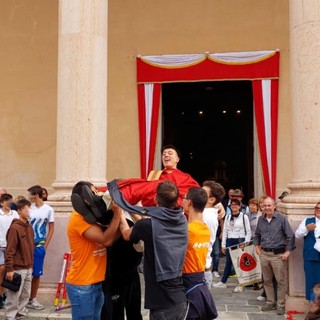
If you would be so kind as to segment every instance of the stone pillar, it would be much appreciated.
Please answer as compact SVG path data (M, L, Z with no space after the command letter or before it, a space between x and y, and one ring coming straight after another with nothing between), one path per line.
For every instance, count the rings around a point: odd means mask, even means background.
M279 205L279 209L287 214L294 230L305 216L312 216L315 203L320 201L320 167L319 163L320 151L320 79L320 74L319 70L320 62L320 3L316 1L292 0L289 2L290 8L290 58L291 80L292 129L293 151L292 157L293 165L293 178L288 187L291 191L290 195L284 198L284 202ZM297 247L289 261L289 298L287 304L287 309L308 308L304 295L304 277L302 251L303 240L296 240Z
M52 184L56 192L50 200L70 200L70 191L75 182L82 180L89 180L95 184L103 184L106 180L106 105L107 69L107 0L70 0L66 1L60 0L59 5L58 81L57 145L56 155L56 181Z
M48 299L52 302L55 289L49 285L58 283L64 252L69 252L69 247L66 230L70 213L72 209L70 201L71 189L78 180L87 180L92 182L96 185L106 185L106 101L107 79L107 0L59 0L59 32L58 55L58 90L56 170L56 179L53 185L55 193L50 195L48 204L55 209L55 231L45 259L42 294L48 293Z

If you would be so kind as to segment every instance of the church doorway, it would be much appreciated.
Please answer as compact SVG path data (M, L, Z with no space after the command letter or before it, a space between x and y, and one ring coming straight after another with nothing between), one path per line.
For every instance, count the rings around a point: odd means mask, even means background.
M179 165L180 170L190 173L200 184L206 179L213 179L221 184L227 189L231 187L241 188L246 196L246 200L254 196L254 126L253 113L253 97L251 81L211 81L209 82L198 82L168 83L162 85L162 145L172 143L180 149L182 156Z

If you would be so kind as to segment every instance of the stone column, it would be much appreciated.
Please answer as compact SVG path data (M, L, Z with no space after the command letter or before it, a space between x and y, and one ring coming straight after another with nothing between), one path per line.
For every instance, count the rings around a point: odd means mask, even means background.
M319 163L320 151L320 74L319 70L320 62L320 5L319 1L290 0L290 58L291 82L292 129L293 152L292 156L293 166L293 178L288 187L291 191L290 195L284 198L284 202L279 205L280 210L286 213L295 231L298 224L307 216L312 216L315 203L320 200L320 167ZM304 277L302 251L303 240L296 240L297 247L289 261L289 298L287 304L287 309L308 308L304 296Z
M71 189L76 181L83 180L88 180L97 185L104 185L106 181L106 113L107 67L107 0L59 0L59 32L58 55L58 92L56 170L56 179L53 185L56 192L49 196L49 204L55 209L55 231L45 259L43 283L58 283L64 252L70 251L66 232L69 216L72 209L70 201ZM42 295L47 294L49 300L53 301L55 288L48 287L40 288L42 299L46 299Z
M88 180L98 185L106 182L106 105L107 69L107 0L70 0L66 1L60 0L59 5L59 32L58 55L58 103L57 126L56 179L53 185L56 193L51 196L51 200L70 200L70 191L75 182L82 180Z

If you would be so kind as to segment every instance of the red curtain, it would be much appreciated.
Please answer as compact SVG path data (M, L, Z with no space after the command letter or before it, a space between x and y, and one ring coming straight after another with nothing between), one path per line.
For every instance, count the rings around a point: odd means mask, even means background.
M140 163L141 177L146 178L153 167L154 161L155 150L159 115L160 97L160 92L161 88L160 84L138 84L138 96L139 118L140 154Z
M138 106L139 110L140 154L141 177L146 177L153 167L158 125L161 88L161 83L185 81L242 80L251 80L253 88L254 107L264 184L266 193L275 199L276 177L277 143L278 109L278 94L279 60L280 55L279 51L260 51L256 52L243 52L220 54L203 54L137 57Z
M262 169L264 180L265 194L275 198L276 192L276 171L277 149L278 112L278 80L275 79L271 80L252 80L254 103L254 107L257 131Z

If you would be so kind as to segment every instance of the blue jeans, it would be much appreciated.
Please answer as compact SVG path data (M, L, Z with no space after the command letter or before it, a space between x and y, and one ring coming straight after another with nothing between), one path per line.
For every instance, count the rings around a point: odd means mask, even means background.
M213 245L213 247L211 255L213 258L213 264L212 271L216 271L218 272L219 263L220 257L220 241L219 237L216 237L216 239Z
M246 240L243 238L227 238L226 243L226 261L223 276L221 280L222 283L226 283L228 278L231 273L232 268L233 266L231 258L229 252L228 247L244 242Z
M72 319L83 320L100 320L101 312L104 301L104 297L101 283L89 285L81 286L77 286L67 283L67 291L70 302L72 306Z

